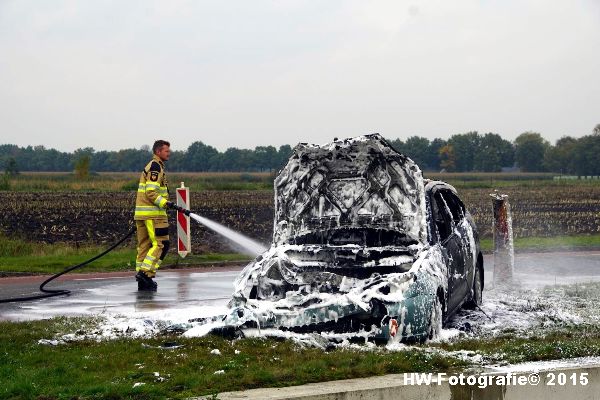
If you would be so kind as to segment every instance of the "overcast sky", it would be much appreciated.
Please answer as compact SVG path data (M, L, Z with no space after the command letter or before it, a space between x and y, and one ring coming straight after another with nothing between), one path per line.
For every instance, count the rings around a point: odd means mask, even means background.
M330 1L245 1L122 1L0 0L0 143L42 145L68 151L87 146L102 149L138 148L161 137L171 141L174 149L183 149L198 139L219 149L327 141L377 131L390 138L419 135L434 139L468 131L495 132L511 140L524 131L538 131L553 142L562 135L588 135L600 120L600 0L430 1Z

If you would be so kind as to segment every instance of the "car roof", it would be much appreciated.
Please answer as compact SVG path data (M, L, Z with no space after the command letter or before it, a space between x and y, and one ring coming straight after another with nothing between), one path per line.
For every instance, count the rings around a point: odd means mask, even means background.
M459 197L458 194L457 190L451 185L446 182L437 180L425 179L424 180L426 194L427 193L435 191L442 189L449 190Z

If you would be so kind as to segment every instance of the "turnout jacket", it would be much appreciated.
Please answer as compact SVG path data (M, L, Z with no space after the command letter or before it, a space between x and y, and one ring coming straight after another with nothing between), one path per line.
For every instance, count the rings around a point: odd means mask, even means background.
M143 220L161 218L167 218L166 210L169 194L167 180L164 169L164 165L158 156L154 155L152 160L146 166L142 172L140 178L137 192L135 208L134 220Z

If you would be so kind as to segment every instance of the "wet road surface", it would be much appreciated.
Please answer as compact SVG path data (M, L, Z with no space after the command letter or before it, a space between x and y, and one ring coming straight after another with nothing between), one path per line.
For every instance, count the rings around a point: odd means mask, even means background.
M180 310L201 305L225 304L232 291L232 284L242 266L216 272L207 272L200 270L188 271L184 270L170 271L160 271L157 279L158 285L158 292L137 292L137 284L132 273L116 274L106 277L101 274L74 274L51 283L47 288L52 289L56 288L72 290L71 295L19 303L0 304L0 319L21 320L39 319L62 315L67 316L94 315L110 313L115 314L175 309ZM0 279L0 298L15 296L37 294L37 288L44 277L32 277L6 278Z
M167 271L160 271L157 280L159 287L158 293L137 293L137 285L131 273L95 274L73 274L61 277L48 288L62 288L72 290L72 295L20 303L0 304L0 319L19 320L28 320L64 316L110 314L156 311L183 310L200 306L221 306L225 304L232 292L234 280L243 266L216 269L198 269ZM515 254L515 281L528 287L596 281L600 281L600 251L580 252L536 253ZM0 278L0 298L36 294L38 285L46 278L38 276L30 277ZM493 255L484 256L486 288L490 288L493 276Z

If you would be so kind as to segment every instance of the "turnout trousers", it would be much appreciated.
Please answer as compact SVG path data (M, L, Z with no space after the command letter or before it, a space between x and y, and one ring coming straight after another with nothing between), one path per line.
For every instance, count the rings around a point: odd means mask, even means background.
M152 278L156 275L156 273L167 253L170 245L169 239L168 222L167 218L159 218L155 219L136 220L137 236L138 245L137 246L136 271L142 271L148 276Z

